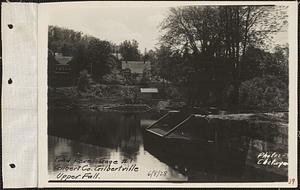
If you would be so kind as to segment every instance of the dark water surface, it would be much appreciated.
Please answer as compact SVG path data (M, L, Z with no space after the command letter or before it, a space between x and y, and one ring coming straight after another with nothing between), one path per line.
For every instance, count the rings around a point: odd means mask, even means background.
M188 159L180 160L163 153L157 153L151 145L144 146L144 141L142 129L150 125L163 115L156 113L130 114L111 112L85 112L62 110L49 110L48 136L48 159L49 179L53 180L57 179L59 172L56 165L56 158L64 156L67 158L77 158L89 160L101 159L106 160L129 160L139 168L139 172L132 172L129 174L125 172L112 173L108 172L103 175L100 180L124 180L135 181L139 180L146 181L154 180L175 181L216 182L226 181L231 182L242 181L287 181L287 167L283 166L279 168L274 166L266 165L257 165L257 155L266 151L270 151L281 154L286 153L285 147L278 145L278 142L271 142L261 139L247 139L246 143L248 148L244 155L237 157L220 156L217 163L212 162L210 158L204 158L196 162L192 162ZM282 141L283 137L279 136L274 138ZM152 175L153 171L163 175ZM223 161L225 167L219 168ZM89 162L90 166L97 163Z

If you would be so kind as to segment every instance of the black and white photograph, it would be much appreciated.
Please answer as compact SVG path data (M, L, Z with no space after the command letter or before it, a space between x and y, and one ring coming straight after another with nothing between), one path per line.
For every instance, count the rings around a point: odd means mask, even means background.
M48 182L81 182L85 183L100 182L123 182L210 183L287 182L292 183L294 179L289 176L289 91L289 64L298 64L289 62L289 7L284 5L270 4L261 5L251 4L222 4L173 3L164 3L156 2L156 6L116 4L108 6L73 6L59 5L49 8L47 63L47 152Z

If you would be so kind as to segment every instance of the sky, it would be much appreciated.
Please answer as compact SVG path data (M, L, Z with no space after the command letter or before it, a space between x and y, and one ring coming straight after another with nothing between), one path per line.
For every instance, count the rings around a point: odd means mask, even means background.
M140 51L144 52L145 48L148 50L153 49L157 43L160 35L159 24L162 22L168 11L168 7L126 7L128 8L120 7L93 7L63 6L54 8L49 11L49 24L63 27L83 32L84 34L88 34L99 38L102 40L107 40L112 42L118 44L125 40L130 40L134 39L138 41Z
M134 2L127 2L125 3L110 3L106 4L86 3L67 3L55 4L55 6L49 6L48 10L49 20L49 25L59 26L83 32L85 34L91 35L103 40L107 40L119 45L123 40L130 40L134 39L138 41L140 51L143 52L147 49L147 51L154 48L158 43L159 37L161 33L159 25L167 15L170 6L178 6L171 3L149 4L140 5ZM287 32L281 32L274 36L274 42L278 44L283 44L287 43Z

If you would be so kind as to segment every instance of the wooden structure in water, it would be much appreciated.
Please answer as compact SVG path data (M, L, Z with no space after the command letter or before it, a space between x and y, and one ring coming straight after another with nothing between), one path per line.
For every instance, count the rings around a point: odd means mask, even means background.
M161 159L165 159L170 162L182 162L190 164L191 167L196 167L199 163L206 162L198 167L204 168L212 165L219 170L229 171L233 168L238 168L242 169L235 174L240 175L245 165L248 154L250 143L257 142L264 144L281 144L282 149L287 148L287 113L245 114L208 115L192 114L183 114L178 111L171 111L165 115L156 122L144 130L144 143L145 149L156 155ZM264 151L263 147L253 151L258 153Z
M146 112L152 109L149 106L145 104L125 104L123 105L119 105L106 108L106 110L108 110L124 113L139 113Z
M157 121L150 126L145 129L145 132L165 139L170 138L186 139L191 141L198 140L216 143L218 141L217 137L217 133L227 133L223 129L237 132L241 135L246 135L250 137L262 136L258 134L253 134L249 129L254 126L257 126L266 128L271 127L273 128L276 122L283 125L287 124L287 113L267 113L257 114L253 113L241 114L210 115L208 115L183 113L179 111L170 111L162 117Z

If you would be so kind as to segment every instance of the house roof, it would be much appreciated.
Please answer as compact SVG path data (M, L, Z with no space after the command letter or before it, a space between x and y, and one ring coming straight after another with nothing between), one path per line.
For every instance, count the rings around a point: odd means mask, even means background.
M158 89L156 88L140 88L141 93L158 93Z
M149 61L143 62L145 61L122 61L122 69L130 69L132 73L135 73L142 74L145 68L150 69L151 67L150 63Z
M71 61L73 57L71 56L64 56L61 54L56 53L55 55L55 59L58 63L62 65L66 65Z

